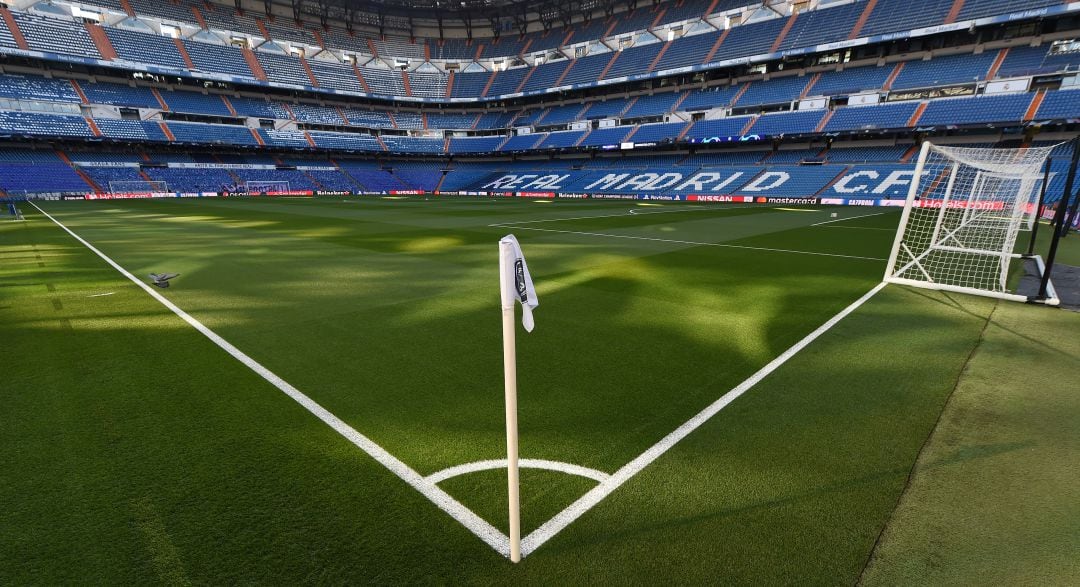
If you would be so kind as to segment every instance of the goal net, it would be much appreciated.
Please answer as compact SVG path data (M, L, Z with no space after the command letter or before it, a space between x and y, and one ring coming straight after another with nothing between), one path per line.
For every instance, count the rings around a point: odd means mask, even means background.
M162 194L169 193L166 181L139 180L109 181L109 190L110 194Z
M1030 229L1035 220L1038 194L1043 178L1043 166L1053 147L1003 149L937 146L925 141L921 150L886 271L885 281L929 288L1026 301L1026 297L1010 293L1007 288L1010 260L1020 257L1013 252L1020 229Z
M290 181L246 181L244 185L244 190L247 195L264 195L285 194L290 193Z

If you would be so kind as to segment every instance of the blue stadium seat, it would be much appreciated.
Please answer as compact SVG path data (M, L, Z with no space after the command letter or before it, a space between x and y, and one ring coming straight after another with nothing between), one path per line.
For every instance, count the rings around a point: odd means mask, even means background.
M518 68L497 72L497 73L486 95L490 97L513 94L521 84L525 77L532 69L524 66Z
M1023 118L1033 98L1033 94L1027 93L933 100L928 105L918 122L919 126L944 125L957 125L983 123L1019 123Z
M187 69L186 63L174 44L173 40L159 35L148 34L110 27L105 27L105 31L114 49L120 58L136 63L149 61L154 64L181 69Z
M570 147L575 145L584 135L586 131L561 131L549 133L537 148L544 149L550 149Z
M1060 0L965 0L957 17L958 22L984 17L1036 9L1060 4Z
M491 137L454 137L450 140L448 152L453 154L462 153L487 153L496 151L499 146L508 137L500 136L493 136Z
M0 111L0 135L7 134L33 136L89 137L94 136L84 118L80 116L58 115L36 113L17 111Z
M85 28L80 23L67 19L28 13L13 10L12 14L31 50L64 54L100 59L101 56Z
M371 93L392 96L403 96L406 94L404 84L404 79L400 70L382 69L378 69L370 67L360 67L361 75L365 80Z
M409 73L410 87L413 96L432 98L441 98L445 97L448 74L440 73L431 73L415 71Z
M533 123L537 126L545 126L565 124L579 119L585 108L584 104L572 104L570 105L556 106L548 109L544 115Z
M770 136L812 133L825 114L825 111L819 110L785 112L761 115L751 128L749 133Z
M316 145L321 148L351 151L356 151L379 152L384 150L376 138L372 135L349 133L337 133L331 132L311 131L310 133Z
M67 80L34 76L0 74L0 97L12 99L20 99L74 103L78 103L80 99L71 83Z
M460 73L455 74L451 95L452 98L472 98L479 97L482 93L492 75L490 72Z
M105 137L129 140L166 142L167 138L164 134L159 124L155 122L146 121L111 119L98 119L94 122Z
M475 114L449 113L436 113L433 112L426 115L428 129L470 129L478 116Z
M917 101L865 106L855 106L837 109L826 124L824 132L905 128L918 107Z
M735 85L706 89L692 90L686 98L679 106L679 110L684 111L694 111L705 110L715 108L725 108L731 105L731 102L742 87L741 85Z
M767 191L769 196L790 197L812 197L824 188L846 168L842 166L796 166L770 165L761 175L745 184L733 193L741 195L759 195Z
M303 103L290 105L290 108L295 116L297 121L340 126L347 124L346 120L342 118L341 114L337 108L327 106Z
M511 137L504 143L500 149L501 152L508 152L528 150L534 148L541 140L546 138L546 133L535 133L537 134L516 135Z
M620 51L617 58L605 74L603 79L611 79L645 73L665 45L661 41L647 45L631 47Z
M640 125L635 133L629 137L629 140L636 143L656 143L666 139L675 140L688 123L682 122L675 122L673 123L657 123Z
M706 57L721 35L720 31L682 37L673 41L668 49L654 67L654 71L660 71L691 66L701 65Z
M869 90L877 90L881 88L891 74L895 65L875 66L848 68L842 71L823 72L808 92L808 96L829 96L853 94Z
M899 31L904 31L941 24L951 8L952 3L938 0L878 0L868 19L860 31L859 36L864 37Z
M200 93L188 91L159 91L160 95L169 107L169 111L176 112L212 115L226 117L231 117L232 115L219 95L205 95Z
M651 95L645 95L637 97L626 111L622 115L622 119L632 119L659 116L670 112L678 100L683 96L684 92L664 92Z
M389 116L386 111L371 110L355 108L345 108L343 110L349 122L355 125L370 128L392 128L393 126Z
M703 120L695 122L685 137L687 140L694 139L707 139L713 137L736 137L741 135L743 130L753 118L745 115L744 116L732 117L708 120Z
M258 144L248 128L239 126L169 121L168 126L178 142L186 143L251 146L255 146Z
M536 67L532 74L526 82L522 90L523 92L546 90L556 86L557 81L572 61L566 60L551 63L546 63Z
M599 75L611 60L614 54L609 52L595 55L590 55L574 60L569 70L560 82L560 86L567 86L585 84L592 84L599 80Z
M866 5L862 2L854 2L837 7L825 8L803 12L798 14L794 23L781 43L777 50L783 50L813 46L846 38L854 26Z
M751 82L748 88L736 101L735 106L742 107L750 106L789 103L798 99L810 80L808 77L798 76L789 76L767 80Z
M996 75L1000 78L1018 76L1043 74L1076 69L1080 62L1080 53L1074 52L1065 52L1051 53L1051 46L1043 45L1033 47L1027 46L1010 47Z
M185 40L183 44L186 51L197 69L204 71L222 73L254 79L254 75L251 71L240 49L229 46L223 46Z
M511 112L484 112L477 121L475 128L478 130L490 130L508 128L515 113Z
M598 101L590 102L590 107L584 112L584 119L591 120L596 120L608 118L616 118L626 108L630 101L629 99L619 98L615 98L602 101Z
M159 109L160 105L150 88L142 86L134 87L119 84L100 82L96 83L80 82L80 87L91 104L107 104L111 105Z
M996 50L976 55L958 55L937 57L927 61L915 61L905 62L904 67L891 86L893 90L930 87L954 84L974 83L985 79L991 65L997 56Z
M386 146L387 151L391 152L406 153L418 153L437 154L443 152L444 142L442 139L435 139L418 137L400 136L391 136L385 135L381 138Z
M298 57L273 54L256 50L255 54L269 81L296 86L312 86L311 82Z
M1046 94L1036 114L1037 119L1042 120L1067 119L1080 119L1080 91L1072 90L1061 90L1050 92Z
M286 110L279 103L267 101L266 99L245 97L234 97L230 96L229 100L239 115L258 118L271 119L288 120L291 118Z

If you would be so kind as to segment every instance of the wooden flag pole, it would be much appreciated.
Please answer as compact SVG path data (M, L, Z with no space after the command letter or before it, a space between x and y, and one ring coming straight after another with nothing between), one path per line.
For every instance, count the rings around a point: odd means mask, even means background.
M520 514L519 491L517 401L516 355L515 340L515 301L514 258L512 244L501 241L499 251L503 338L504 378L506 421L507 466L509 522L510 560L515 563L520 562Z

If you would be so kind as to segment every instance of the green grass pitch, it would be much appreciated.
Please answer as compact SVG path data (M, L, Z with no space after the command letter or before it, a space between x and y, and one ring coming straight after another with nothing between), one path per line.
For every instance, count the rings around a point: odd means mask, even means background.
M1006 316L1017 333L1048 310L890 285L514 565L430 500L185 322L33 208L25 206L26 221L0 223L0 334L4 349L0 436L6 461L0 483L0 582L5 583L594 583L886 583L948 578L932 564L915 564L925 540L914 528L956 510L956 494L934 494L941 484L969 484L963 477L935 481L948 467L920 467L956 447L937 443L945 425L974 434L953 407L999 384L972 381L971 368L1024 375L980 355ZM520 454L613 474L880 283L899 210L544 201L327 198L42 203L41 208L141 280L151 272L180 272L164 297L422 476L476 461L505 458L497 258L498 237L514 232L523 245L539 294L535 333L518 335ZM522 469L522 534L533 532L592 489L597 480L549 470ZM438 488L505 534L505 469L491 469L440 480ZM1046 387L1077 366L1078 351L1068 337L1057 337L1046 360ZM980 464L1014 452L1007 447L947 461ZM1076 331L1076 315L1059 312L1046 328ZM1077 450L1043 454L1045 462L1076 462ZM1040 333L1023 334L1032 354L1044 348ZM1047 495L1068 495L1069 485L1059 478Z

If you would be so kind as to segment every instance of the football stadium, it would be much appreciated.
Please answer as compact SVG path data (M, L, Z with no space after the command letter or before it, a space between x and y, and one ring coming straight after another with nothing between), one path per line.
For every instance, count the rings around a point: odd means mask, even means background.
M899 585L1080 584L1080 16L1080 1L1038 0L0 0L0 504L0 584L616 584Z

